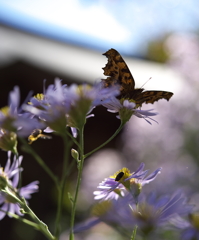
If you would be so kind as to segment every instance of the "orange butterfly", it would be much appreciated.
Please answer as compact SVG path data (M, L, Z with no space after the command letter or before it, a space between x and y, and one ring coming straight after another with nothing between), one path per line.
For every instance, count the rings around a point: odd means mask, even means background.
M109 50L102 55L104 55L108 58L108 62L104 68L102 68L104 71L104 75L109 76L105 79L102 79L103 83L104 81L104 86L107 87L119 84L121 86L120 89L120 93L121 93L118 98L121 99L128 99L133 100L136 104L137 108L138 107L142 106L143 103L152 103L152 104L160 99L166 99L167 101L171 98L173 94L172 92L162 91L158 91L152 90L148 91L144 91L144 88L135 88L135 82L133 77L127 65L119 53L114 49Z

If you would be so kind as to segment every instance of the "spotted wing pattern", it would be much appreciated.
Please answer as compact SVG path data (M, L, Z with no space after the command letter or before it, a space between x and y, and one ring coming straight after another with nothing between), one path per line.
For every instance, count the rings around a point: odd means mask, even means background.
M141 106L144 103L153 103L161 99L166 99L167 101L172 97L173 93L165 91L146 91L145 92L143 88L136 88L135 90L135 82L133 77L127 65L119 53L114 49L109 50L102 55L104 55L108 58L108 62L104 68L103 67L104 73L104 75L108 77L106 79L102 79L103 82L105 87L108 87L120 84L120 91L121 93L118 98L130 99L135 101L137 106Z

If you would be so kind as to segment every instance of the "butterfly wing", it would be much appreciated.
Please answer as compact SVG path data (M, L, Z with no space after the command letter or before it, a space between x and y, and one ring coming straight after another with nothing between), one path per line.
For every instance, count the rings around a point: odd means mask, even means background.
M130 99L134 101L135 101L136 105L141 107L143 103L152 103L152 104L160 99L164 99L169 100L173 94L174 93L163 91L146 91L145 92L143 88L136 88L135 90L135 82L133 77L127 65L119 53L114 49L109 49L108 51L103 54L104 55L108 58L108 62L103 69L104 71L104 75L109 77L106 78L101 80L104 82L104 87L108 87L113 86L119 84L120 86L120 90L121 94L117 97L120 99L122 98L126 99Z
M154 102L159 100L162 99L166 99L168 102L170 98L171 98L173 94L172 92L162 91L147 91L143 92L134 96L134 99L137 105L141 106L144 103L149 103L153 104Z
M135 82L133 77L127 65L119 53L114 49L111 49L109 50L102 55L104 55L108 58L108 62L104 68L102 68L104 71L104 75L109 76L105 79L102 79L104 83L105 87L107 87L119 84L120 86L121 84L121 90L120 88L121 93L127 91L125 90L132 91L133 91L135 86Z

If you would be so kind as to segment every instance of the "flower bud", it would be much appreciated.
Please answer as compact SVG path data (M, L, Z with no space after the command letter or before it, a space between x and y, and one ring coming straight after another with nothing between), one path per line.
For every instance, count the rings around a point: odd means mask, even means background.
M79 161L79 154L75 149L71 149L71 154L74 159L78 161Z
M17 152L17 135L13 132L9 132L1 130L0 143L0 148L5 151L12 151L15 155Z
M142 184L138 181L135 179L131 179L130 182L131 182L129 192L130 190L131 194L135 197L133 198L137 198L141 192L142 190Z

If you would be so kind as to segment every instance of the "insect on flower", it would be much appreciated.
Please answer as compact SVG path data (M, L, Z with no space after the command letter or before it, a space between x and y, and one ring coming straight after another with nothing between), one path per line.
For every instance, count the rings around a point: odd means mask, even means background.
M51 139L51 136L50 136L43 134L42 135L42 130L40 129L35 129L28 138L29 144L31 144L39 138L46 139Z
M115 181L119 181L124 175L124 172L119 172L116 177L115 180Z
M104 55L108 58L108 62L104 68L103 67L104 73L104 75L108 77L107 78L102 80L103 83L105 88L116 85L120 84L120 95L116 98L120 99L124 99L133 100L133 101L136 105L136 107L141 107L143 103L149 103L153 104L154 102L159 100L161 99L165 99L168 101L173 96L173 92L163 91L156 91L154 90L146 91L145 92L143 88L135 88L135 81L127 65L120 54L116 50L112 48L103 54Z

